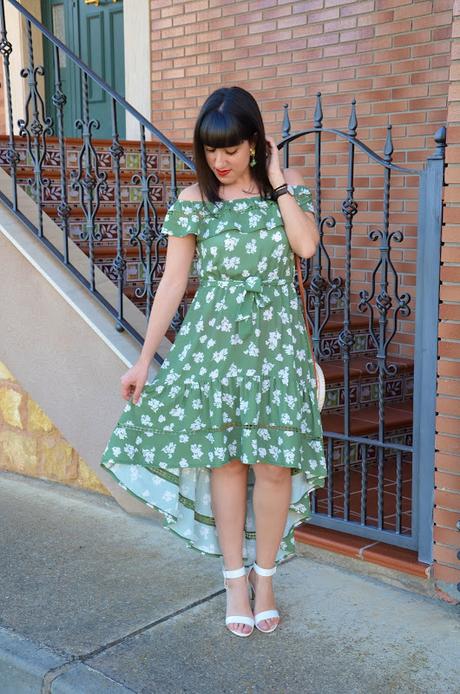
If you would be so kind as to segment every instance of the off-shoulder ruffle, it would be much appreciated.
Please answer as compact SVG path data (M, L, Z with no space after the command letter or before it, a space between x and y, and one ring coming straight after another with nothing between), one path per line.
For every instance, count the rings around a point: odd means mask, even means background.
M273 217L273 209L282 226L282 217L276 202L258 197L237 199L221 201L213 203L198 201L177 200L171 205L166 214L163 222L162 233L168 236L183 237L190 233L198 237L209 238L219 233L233 229L248 231L256 231L265 227L266 217ZM302 210L314 212L311 190L304 185L294 185L294 196ZM237 215L244 212L249 212L248 223L238 222Z
M182 237L191 234L198 236L200 227L204 225L203 217L199 209L194 206L194 202L176 200L169 208L165 216L162 227L162 233L169 236Z

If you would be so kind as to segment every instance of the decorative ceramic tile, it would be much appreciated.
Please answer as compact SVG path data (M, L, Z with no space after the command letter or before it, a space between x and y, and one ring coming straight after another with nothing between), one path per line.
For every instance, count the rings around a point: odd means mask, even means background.
M147 168L150 170L157 170L158 168L158 154L154 153L156 154L148 154L147 159Z
M340 393L341 387L333 388L327 387L324 406L324 410L328 410L332 408L339 408Z
M138 203L142 201L142 192L140 188L141 187L136 186L136 187L132 186L134 187L129 188L129 202L134 203Z
M140 170L141 164L140 153L130 152L126 154L125 161L125 168L132 170Z

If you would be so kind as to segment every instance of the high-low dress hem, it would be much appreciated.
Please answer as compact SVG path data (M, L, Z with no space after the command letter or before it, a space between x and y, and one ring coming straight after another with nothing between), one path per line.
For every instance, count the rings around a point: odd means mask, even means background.
M203 555L222 557L218 540L217 530L211 506L210 485L211 470L207 468L190 468L186 473L184 470L168 471L152 466L138 466L128 463L101 463L102 467L115 479L121 488L161 515L163 527L186 541L186 547L198 551ZM307 478L306 474L291 467L291 497L287 520L275 561L276 565L295 554L294 529L311 517L310 494L316 489L325 487L325 476ZM243 564L249 567L256 559L256 543L255 524L252 501L253 477L249 468L247 497L246 522L243 534ZM198 509L194 500L184 496L180 491L174 490L170 485L184 486L183 478L189 472L195 473L198 478L194 484L190 481L194 491L199 490ZM159 476L160 484L154 479Z
M186 540L188 546L208 555L222 556L211 504L211 471L237 458L249 467L242 559L249 565L256 559L256 534L252 499L256 465L268 464L291 469L291 499L283 537L276 556L277 563L295 553L294 528L312 517L310 495L316 489L324 487L327 473L313 362L303 320L301 303L294 284L295 262L276 202L250 198L212 204L211 216L201 202L177 201L170 207L163 223L162 233L179 237L194 233L197 240L199 286L169 352L152 383L146 384L136 405L128 401L107 444L100 463L125 490L162 515L164 527ZM310 192L305 186L294 186L296 199L303 210L313 211Z

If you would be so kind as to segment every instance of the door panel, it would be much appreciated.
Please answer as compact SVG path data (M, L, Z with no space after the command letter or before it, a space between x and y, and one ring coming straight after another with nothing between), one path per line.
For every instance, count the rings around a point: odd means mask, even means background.
M86 63L114 89L124 96L123 6L121 1L100 0L99 4L79 4L79 17L81 52L82 60ZM97 131L97 137L111 137L112 132L111 117L111 99L97 84L90 82L89 87L89 100L91 116L99 121L101 127ZM117 107L120 136L124 137L125 132L124 123L124 113Z
M87 59L85 60L90 66L103 80L107 82L105 55L104 28L104 18L102 12L98 12L97 16L91 16L86 18L83 28L82 45L82 53ZM89 87L89 100L90 104L99 106L105 99L103 90L95 83L90 80ZM93 109L90 110L94 113Z
M97 3L86 4L83 0L42 0L42 15L44 23L59 38L99 76L117 91L120 95L124 97L124 53L123 8L122 0L101 0ZM64 112L64 128L66 136L80 136L80 131L75 130L74 121L82 116L82 99L81 72L63 53L60 57L62 88L67 97L67 102ZM110 138L112 134L111 113L111 99L94 81L88 80L88 97L90 117L99 121L101 128L93 130L94 136L100 138ZM47 107L55 122L55 109L52 103L52 95L54 91L54 71L53 48L46 40L44 45ZM125 115L123 109L117 105L118 127L120 137L125 137Z
M72 8L67 0L42 0L42 20L46 27L59 39L72 50L74 50L75 38L75 25L68 13L72 14ZM59 57L61 88L67 99L66 105L64 109L64 134L69 137L76 134L73 127L74 122L77 117L77 104L79 107L79 94L76 83L76 71L72 63L63 52L59 51ZM52 96L55 91L55 80L54 47L48 40L44 39L43 45L44 55L46 100L47 112L52 116L54 125L54 134L58 134L55 108L52 103Z

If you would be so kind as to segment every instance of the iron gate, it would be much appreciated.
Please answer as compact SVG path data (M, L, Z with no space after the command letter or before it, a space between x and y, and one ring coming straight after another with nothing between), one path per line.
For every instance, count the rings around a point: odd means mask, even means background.
M316 218L320 233L320 243L314 258L303 261L303 279L316 358L325 368L338 361L342 372L342 386L335 417L323 417L328 476L325 490L316 490L312 496L312 523L418 551L420 561L431 563L434 489L435 416L439 283L442 213L442 194L446 130L442 126L435 135L435 150L422 170L403 167L393 162L392 125L387 126L383 158L357 138L356 102L353 98L347 132L324 128L321 96L318 92L313 128L291 133L288 108L285 104L282 141L285 168L289 165L291 143L312 136L314 162L312 179L315 183ZM402 226L409 226L411 216L416 218L415 239L417 250L408 250L415 263L417 309L411 331L413 362L413 388L407 384L407 365L397 354L400 323L410 317L414 300L406 289L409 260L393 261L395 245L404 248L405 234L402 228L391 229L391 179L397 173L405 183L398 191L399 212L397 216ZM374 162L382 173L381 198L371 194L373 214L365 216L366 246L362 236L354 243L359 207L355 194L356 151L363 152L368 162ZM327 133L333 135L339 167L345 172L343 186L323 203L322 154ZM377 247L369 260L373 264L362 278L355 268L356 257L366 247ZM338 314L342 319L336 342L327 339L328 326ZM367 317L367 333L364 343L354 324L359 315ZM364 360L360 382L355 384L357 368L353 369L353 361L360 349ZM404 203L412 201L411 191L417 191L418 210L404 209ZM373 389L375 403L373 408L359 400L360 395L368 398ZM402 399L400 422L393 421L398 412L394 397ZM328 238L328 229L343 230L332 242ZM334 260L341 257L341 273L337 272ZM406 371L406 380L403 384L402 366ZM342 252L337 254L338 238Z

